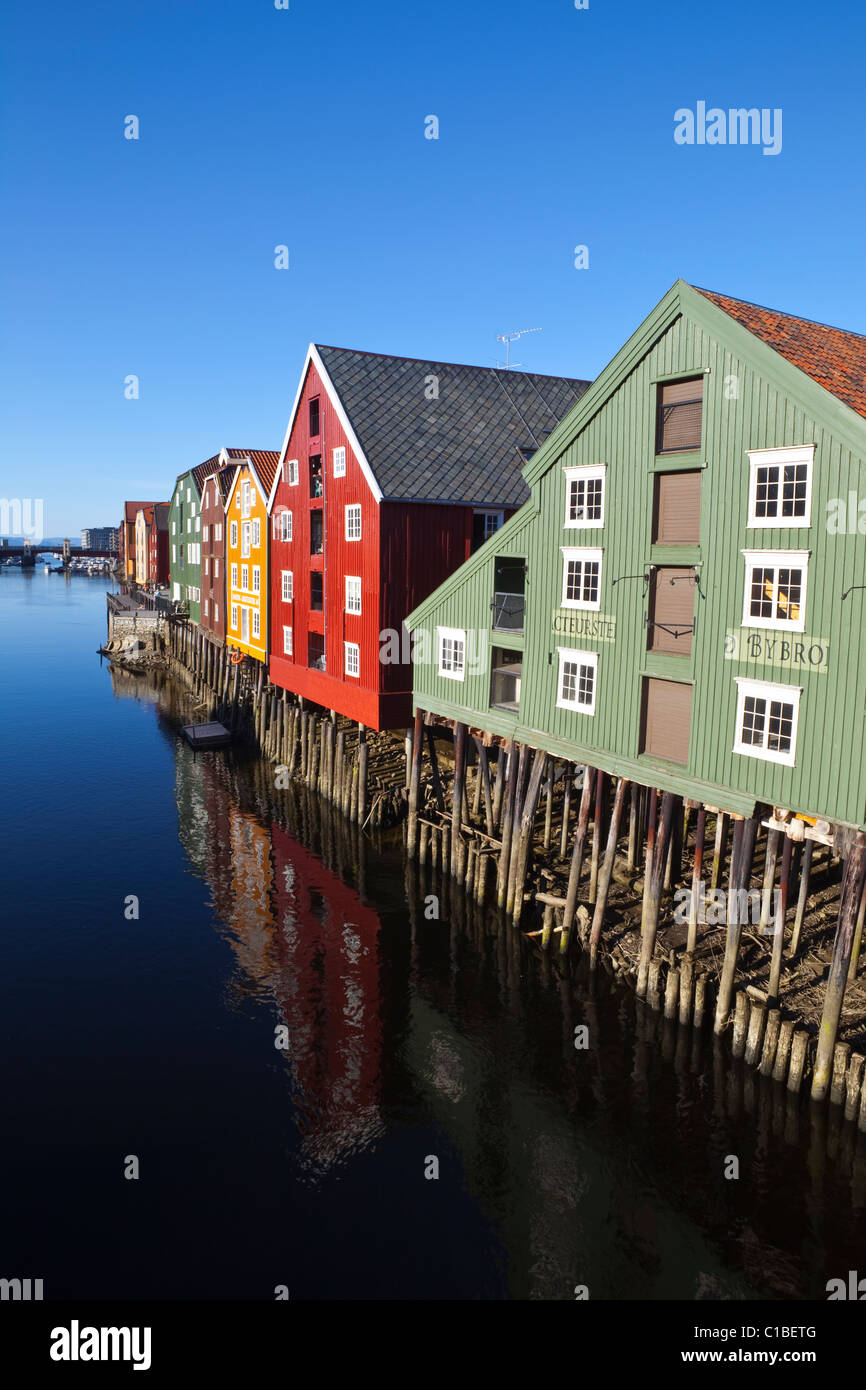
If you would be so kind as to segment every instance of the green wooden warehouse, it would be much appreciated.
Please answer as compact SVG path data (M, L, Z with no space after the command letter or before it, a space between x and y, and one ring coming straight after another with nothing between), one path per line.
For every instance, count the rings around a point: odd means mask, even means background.
M201 519L202 491L209 468L208 464L201 464L178 475L171 500L169 519L169 547L170 595L172 599L185 605L191 621L199 625L201 613L202 523Z
M866 338L694 287L680 280L669 291L525 467L531 498L486 545L407 617L414 641L415 722L444 720L490 743L491 737L572 761L685 805L730 813L740 855L760 820L787 844L804 836L835 843L859 876L847 893L852 903L862 892L866 786L862 749L866 698ZM668 833L660 811L657 834Z

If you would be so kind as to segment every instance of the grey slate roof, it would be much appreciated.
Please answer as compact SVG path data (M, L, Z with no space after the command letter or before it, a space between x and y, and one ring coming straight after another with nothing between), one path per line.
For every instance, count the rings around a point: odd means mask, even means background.
M319 353L385 499L455 502L467 505L517 507L530 495L521 473L528 459L588 389L587 381L481 367L402 358L316 344ZM425 398L428 377L438 377L438 398Z

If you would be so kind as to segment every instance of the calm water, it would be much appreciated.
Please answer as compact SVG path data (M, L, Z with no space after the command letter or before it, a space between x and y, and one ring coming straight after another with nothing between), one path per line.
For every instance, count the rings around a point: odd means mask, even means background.
M815 1123L775 1090L731 1069L711 1048L662 1025L606 981L562 983L513 937L404 865L398 848L359 838L306 796L270 790L263 768L242 751L193 756L176 734L187 698L162 679L113 678L94 652L105 635L105 580L0 572L5 863L0 992L4 1124L0 1277L43 1277L46 1298L271 1299L278 1283L295 1298L571 1299L579 1283L595 1298L824 1298L826 1280L859 1266L866 1232L866 1154L846 1127ZM424 919L424 895L441 895L441 921ZM574 1027L588 1024L592 1047L574 1051ZM740 1180L724 1179L726 1155L740 1158ZM140 1180L124 1180L127 1155L138 1156ZM139 898L138 921L123 915L128 896ZM274 1047L280 1025L288 1027L288 1051ZM429 1157L438 1159L439 1180L424 1178Z

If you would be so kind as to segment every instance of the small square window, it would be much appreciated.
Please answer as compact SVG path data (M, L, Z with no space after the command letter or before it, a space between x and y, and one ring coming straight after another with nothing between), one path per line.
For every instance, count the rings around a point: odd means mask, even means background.
M563 562L562 607L599 610L601 601L601 589L602 551L598 549L562 547Z
M354 504L345 507L345 537L347 541L355 541L361 539L361 508L360 504Z
M438 639L438 672L441 677L461 681L465 680L465 665L466 631L440 627L437 631Z
M595 713L598 653L563 648L558 648L559 664L557 699L557 707L577 710L590 715Z
M344 446L333 449L333 477L344 477L346 474L346 450Z
M350 642L344 642L345 660L345 674L354 677L359 677L359 644Z
M815 445L776 449L754 450L748 452L750 468L748 524L750 528L806 528L810 526L812 481Z
M739 754L791 766L795 765L797 727L801 687L785 686L743 678L737 678L738 691L736 737L733 751Z
M566 509L564 525L566 529L596 529L604 526L604 494L606 469L602 466L568 468L564 470L566 489Z
M745 562L745 583L743 625L801 632L805 630L805 608L809 551L751 551L747 550L743 552Z

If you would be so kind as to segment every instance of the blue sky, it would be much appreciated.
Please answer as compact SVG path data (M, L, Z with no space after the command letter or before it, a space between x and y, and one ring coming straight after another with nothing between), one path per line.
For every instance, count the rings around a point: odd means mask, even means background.
M857 5L627 3L593 0L580 12L571 0L437 0L291 0L288 12L265 0L169 0L77 4L50 2L5 10L0 41L0 270L3 306L0 354L4 448L0 495L44 497L46 534L75 534L83 526L115 523L124 498L165 498L176 474L227 446L280 447L308 341L491 366L504 355L496 333L527 326L544 330L519 342L514 358L533 371L594 377L676 278L865 332L862 80L866 20ZM756 146L677 146L673 112L702 100L710 106L783 109L783 151L768 157ZM139 116L140 140L124 140L124 117ZM274 247L289 246L290 269L274 269ZM124 379L139 376L140 399L124 399ZM589 269L573 267L577 244L589 247ZM439 140L424 139L427 115L439 117Z

